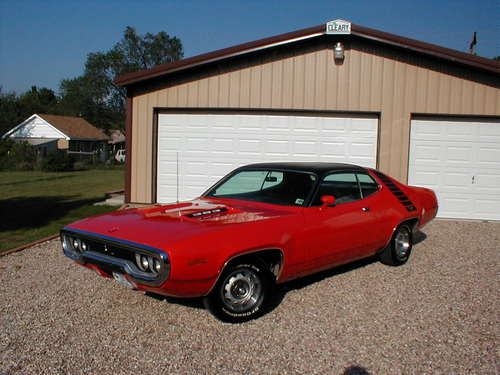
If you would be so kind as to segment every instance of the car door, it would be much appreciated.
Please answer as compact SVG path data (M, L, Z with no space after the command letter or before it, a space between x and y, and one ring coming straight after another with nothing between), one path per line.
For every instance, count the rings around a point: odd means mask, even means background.
M379 186L371 177L365 174L359 177L356 172L337 172L326 175L321 182L317 193L310 207L304 210L305 224L302 239L302 248L307 254L309 267L316 270L330 267L334 265L348 262L366 256L375 251L377 247L383 242L382 237L378 231L378 216L379 198L378 194ZM321 199L322 195L333 195L336 203L332 206L321 205ZM366 182L360 184L360 179Z

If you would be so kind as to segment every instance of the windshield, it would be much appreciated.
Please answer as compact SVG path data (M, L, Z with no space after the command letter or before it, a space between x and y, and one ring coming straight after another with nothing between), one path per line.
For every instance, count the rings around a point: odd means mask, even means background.
M212 197L240 199L280 205L300 206L304 206L314 186L317 176L306 173L291 171L259 170L244 170L236 173L223 182L217 185L206 193L205 196Z

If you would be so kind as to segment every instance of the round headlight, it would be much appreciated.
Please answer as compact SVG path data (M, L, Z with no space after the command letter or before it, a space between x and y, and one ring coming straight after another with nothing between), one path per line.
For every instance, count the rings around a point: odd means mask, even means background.
M62 246L64 250L67 250L67 238L64 234L61 239Z
M81 241L81 250L83 251L87 251L88 249L88 248L87 244L83 241Z
M141 264L145 271L148 268L150 263L148 257L147 257L143 255L142 257L141 255Z
M153 264L153 266L154 272L159 273L161 270L161 263L158 259L154 259Z
M73 241L73 247L75 250L79 250L80 244L80 240L79 240L76 238L74 238Z
M139 254L135 254L135 257L136 263L138 267L141 271L145 271L145 270L142 264L142 256Z

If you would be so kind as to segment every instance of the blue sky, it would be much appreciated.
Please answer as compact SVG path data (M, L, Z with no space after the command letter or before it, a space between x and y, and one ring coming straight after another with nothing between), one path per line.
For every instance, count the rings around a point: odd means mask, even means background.
M139 33L165 31L180 38L183 43L186 57L248 41L323 23L332 19L343 18L355 23L463 51L467 50L473 31L478 31L477 53L490 58L500 54L500 0L438 1L416 0L384 1L330 1L271 1L232 0L224 1L163 1L155 0L141 1L113 0L49 1L0 0L0 83L3 92L13 91L22 92L34 85L48 87L57 91L61 79L74 77L81 74L87 53L107 50L121 38L123 31L127 25L135 27Z

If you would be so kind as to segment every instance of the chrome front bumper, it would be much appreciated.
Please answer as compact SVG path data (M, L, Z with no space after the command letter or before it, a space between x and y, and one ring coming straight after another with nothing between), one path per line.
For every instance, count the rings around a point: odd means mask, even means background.
M160 250L144 245L124 240L93 233L66 227L61 230L61 240L63 244L63 251L66 256L75 261L81 264L92 264L97 266L104 271L110 274L117 272L127 275L136 283L152 286L159 286L167 279L170 272L170 265L168 257L166 253ZM152 257L161 261L162 267L161 271L157 273L151 272L147 272L140 270L133 260L136 254L144 255ZM76 239L86 243L86 250L76 249L71 244L68 244L68 239Z

